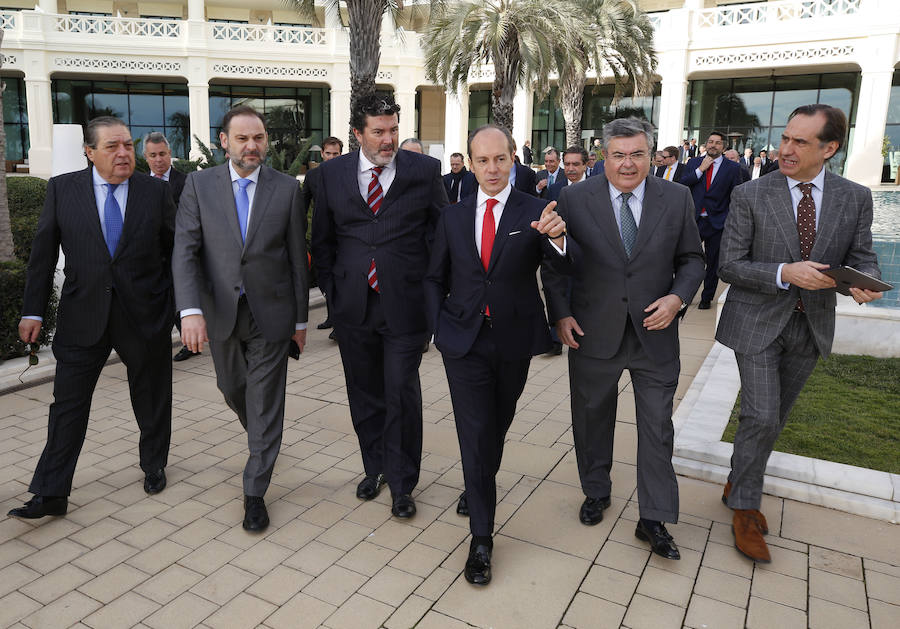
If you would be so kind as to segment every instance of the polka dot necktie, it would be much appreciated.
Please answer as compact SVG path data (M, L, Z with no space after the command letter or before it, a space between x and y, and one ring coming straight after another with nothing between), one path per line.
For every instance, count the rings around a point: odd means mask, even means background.
M816 214L815 203L811 195L813 183L802 183L797 185L802 193L802 197L798 204L797 211L797 226L799 238L801 254L803 260L809 260L816 236ZM804 311L802 300L798 299L797 310Z

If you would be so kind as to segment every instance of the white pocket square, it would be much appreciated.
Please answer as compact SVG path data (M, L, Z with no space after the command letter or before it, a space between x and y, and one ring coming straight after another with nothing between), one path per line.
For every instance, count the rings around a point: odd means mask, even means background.
M519 231L514 231L509 233L508 236L510 236L521 233L521 230L517 230Z

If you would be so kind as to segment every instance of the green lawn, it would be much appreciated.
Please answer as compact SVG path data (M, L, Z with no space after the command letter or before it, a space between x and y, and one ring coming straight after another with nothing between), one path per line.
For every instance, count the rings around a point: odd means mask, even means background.
M833 355L829 359L820 361L799 397L775 446L774 450L894 473L900 473L900 358L881 359L865 356ZM724 441L733 442L738 422L740 399L739 395L723 437Z

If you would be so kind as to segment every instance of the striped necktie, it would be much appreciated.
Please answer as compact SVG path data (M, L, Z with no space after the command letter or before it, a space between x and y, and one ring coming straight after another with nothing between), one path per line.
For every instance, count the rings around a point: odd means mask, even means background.
M367 203L372 212L377 215L384 197L383 190L379 178L384 167L372 167L372 176L368 188L368 192ZM376 292L380 292L374 256L371 260L368 272L368 285Z

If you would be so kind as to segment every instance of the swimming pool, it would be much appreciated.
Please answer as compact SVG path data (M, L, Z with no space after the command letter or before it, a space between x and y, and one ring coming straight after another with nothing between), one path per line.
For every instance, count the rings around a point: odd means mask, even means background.
M872 230L873 234L873 247L878 256L878 260L883 280L892 284L897 288L885 293L883 299L871 303L877 307L900 308L900 191L872 191L874 210Z

